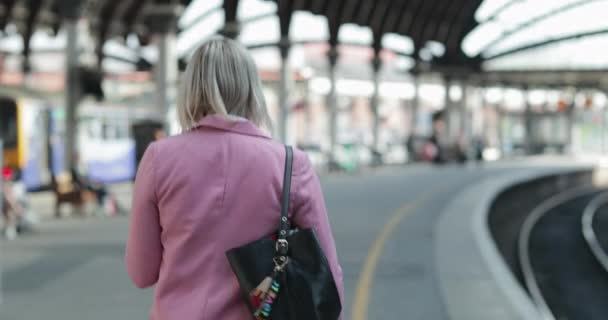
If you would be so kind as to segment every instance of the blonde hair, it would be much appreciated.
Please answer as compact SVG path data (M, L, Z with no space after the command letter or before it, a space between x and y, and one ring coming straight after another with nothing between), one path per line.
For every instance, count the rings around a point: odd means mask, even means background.
M215 114L228 117L233 116L246 118L258 126L272 131L272 126L262 91L261 82L253 59L244 47L235 41L224 37L215 37L200 46L192 55L182 79L180 98L177 109L178 118L183 130L188 130L195 126L200 119L206 115Z

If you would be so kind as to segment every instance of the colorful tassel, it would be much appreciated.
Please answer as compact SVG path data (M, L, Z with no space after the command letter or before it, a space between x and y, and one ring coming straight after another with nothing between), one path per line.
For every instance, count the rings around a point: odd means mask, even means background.
M278 294L280 286L277 280L272 280L268 284L269 290L268 288L260 301L258 305L254 305L257 309L254 315L257 320L261 320L268 319L272 310L272 306ZM256 291L263 284L262 288L264 288L266 284L265 281L271 277L267 277L254 291Z
M251 292L250 296L252 304L256 309L259 308L268 292L271 287L273 280L271 277L267 277Z

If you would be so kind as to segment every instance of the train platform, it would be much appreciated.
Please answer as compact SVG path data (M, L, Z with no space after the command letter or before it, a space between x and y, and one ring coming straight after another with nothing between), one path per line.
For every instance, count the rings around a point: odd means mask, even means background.
M386 167L355 175L331 174L322 177L322 183L343 269L346 290L345 319L512 319L525 317L514 316L511 304L514 300L496 275L496 269L478 249L491 244L479 242L477 214L481 214L496 194L508 185L546 174L586 167L563 159L537 159L533 161L498 162L483 165ZM129 218L93 216L85 219L77 217L55 220L50 213L46 213L39 231L11 242L4 242L2 248L2 284L3 302L0 306L0 318L5 319L73 319L86 312L88 319L127 319L146 318L152 299L152 290L138 291L131 286L124 268L123 254ZM52 208L52 198L45 194L34 195L35 207L41 210ZM126 205L130 197L130 184L123 184L111 188ZM532 313L536 311L532 302L528 301Z

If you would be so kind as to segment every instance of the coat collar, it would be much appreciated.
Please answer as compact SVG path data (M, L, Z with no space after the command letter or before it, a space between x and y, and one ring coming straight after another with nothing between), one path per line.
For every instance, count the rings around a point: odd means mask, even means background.
M235 132L235 133L271 139L271 137L247 119L238 117L231 116L211 115L207 115L199 120L197 124L191 129L196 129L202 127L213 128L226 131Z

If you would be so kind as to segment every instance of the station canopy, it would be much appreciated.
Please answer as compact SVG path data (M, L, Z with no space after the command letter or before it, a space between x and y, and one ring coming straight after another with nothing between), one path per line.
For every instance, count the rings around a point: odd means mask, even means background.
M376 1L356 0L131 0L1 0L0 5L0 27L4 32L0 41L0 50L10 53L20 50L27 57L36 51L56 51L65 41L49 41L47 37L62 37L61 26L71 8L78 3L83 4L83 16L87 21L95 52L103 59L108 58L124 62L132 62L134 57L117 47L127 47L153 64L156 56L152 47L136 51L135 47L148 47L151 36L144 20L148 7L156 5L182 5L186 8L179 22L177 50L179 55L185 57L205 38L222 31L227 24L236 21L240 24L239 40L254 49L277 46L288 32L292 44L323 42L388 49L409 61L400 63L412 65L412 60L432 61L443 64L462 65L468 63L460 48L461 39L475 26L474 13L482 0L456 0L452 1L430 0L382 0ZM46 32L47 36L39 36L40 32ZM121 44L106 45L113 42ZM130 39L135 35L137 40ZM47 41L50 45L44 48Z
M292 45L326 44L320 47L325 51L330 44L367 48L366 60L377 50L388 51L395 65L403 72L424 64L430 70L459 73L513 74L512 79L524 81L540 76L539 82L547 80L551 72L576 73L570 79L584 81L575 75L586 71L586 78L594 81L608 67L608 57L602 50L608 43L608 20L603 19L608 9L608 1L601 0L363 0L90 0L0 0L0 51L10 54L19 52L28 57L43 53L61 52L66 40L60 28L72 4L81 2L90 38L88 46L98 57L104 69L136 68L146 63L155 64L158 54L150 41L152 36L145 20L146 9L155 5L180 5L185 8L178 21L176 50L179 57L185 60L197 45L215 34L225 33L227 25L238 21L239 40L262 57L257 60L271 65L280 61L277 48L288 33ZM528 74L538 70L538 75Z
M463 49L468 56L473 57L478 56L484 60L483 66L487 70L604 70L608 68L608 55L604 54L608 43L608 20L605 15L608 10L608 1L592 0L485 0L477 11L475 17L479 25L463 40Z

